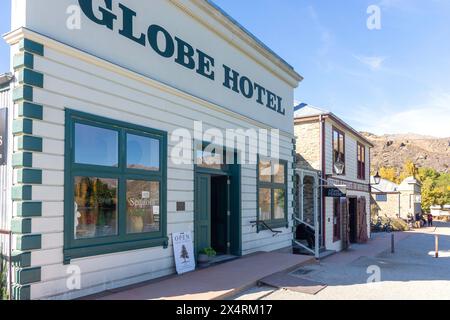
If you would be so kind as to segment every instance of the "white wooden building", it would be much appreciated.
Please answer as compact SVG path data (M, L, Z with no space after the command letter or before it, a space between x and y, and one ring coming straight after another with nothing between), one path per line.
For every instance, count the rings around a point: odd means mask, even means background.
M294 134L292 122L293 91L302 79L294 69L211 2L203 0L102 1L52 0L15 0L12 9L12 30L3 37L11 47L12 64L15 77L11 118L11 145L7 170L11 173L9 184L11 206L4 214L12 216L15 248L14 299L71 299L168 275L175 273L171 234L181 232L192 232L196 251L212 246L219 254L237 256L289 247L292 241ZM187 159L207 157L208 151L203 149L208 135L195 136L197 121L207 130L241 129L228 142L238 139L248 149L261 137L250 132L267 133L276 128L267 150L251 150L259 161L213 166L186 161L186 154L180 152L178 134L187 131L193 138L183 145L189 152ZM241 149L232 145L226 151L234 156ZM275 238L267 226L281 232ZM211 154L221 157L221 152L215 149Z
M305 203L305 192L300 192L306 188L316 191L316 197L310 197L306 201L313 199L316 203L314 206L319 215L316 222L319 225L312 225L320 236L319 246L321 250L340 251L349 247L351 243L364 242L370 235L370 149L374 146L358 132L331 112L305 104L300 104L295 108L294 123L296 139L297 164L300 194L298 200L300 209L298 215L301 223L311 224L305 218L304 208L308 207ZM327 194L327 190L340 191L338 196ZM320 199L318 204L316 199L317 195ZM341 168L337 168L338 163Z

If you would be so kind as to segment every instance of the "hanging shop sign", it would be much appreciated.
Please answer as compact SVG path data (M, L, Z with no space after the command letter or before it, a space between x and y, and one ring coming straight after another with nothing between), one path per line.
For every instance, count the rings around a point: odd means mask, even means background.
M324 190L325 197L335 198L339 198L346 197L346 194L341 191L338 187L325 187Z
M150 24L146 30L136 30L135 23L138 13L121 3L118 3L117 10L113 9L113 4L112 0L104 0L105 5L94 9L93 0L79 0L79 4L82 11L88 19L113 31L118 27L118 34L144 47L149 46L154 53L165 59L171 59L176 63L212 81L216 81L216 68L218 64L215 58L209 55L204 51L194 47L184 40L171 34L168 30L161 26L156 24ZM283 105L283 98L239 72L224 64L222 64L224 75L224 79L220 80L224 88L231 90L250 100L251 99L273 111L285 116L286 111ZM118 21L122 21L120 25L116 25Z
M0 165L6 165L7 163L7 108L4 108L0 109Z
M191 232L186 232L184 233L173 233L172 236L174 252L175 261L176 265L176 270L178 274L181 274L193 271L195 270L195 260L193 244L193 240Z

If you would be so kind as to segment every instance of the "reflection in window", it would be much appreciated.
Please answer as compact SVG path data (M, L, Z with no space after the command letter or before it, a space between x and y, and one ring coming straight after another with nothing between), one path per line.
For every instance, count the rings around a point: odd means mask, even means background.
M225 161L223 153L223 149L219 148L214 149L214 148L210 146L204 150L196 150L195 158L196 164L200 167L210 169L218 170L222 170L224 165Z
M131 169L137 169L153 171L159 171L160 166L159 162L160 156L159 144L159 140L137 135L127 134L127 167Z
M75 127L74 141L75 139L75 163L82 164L116 167L118 166L118 132L116 131L88 125L77 123L76 122Z
M88 177L75 177L74 191L75 203L75 239L82 239L104 237L117 235L117 180Z
M286 201L285 196L285 190L281 189L275 189L274 192L274 219L276 220L280 219L284 219L285 215L285 205Z
M259 177L260 181L267 182L271 182L272 171L271 168L271 162L269 161L264 160L260 159L259 164Z
M264 159L259 158L258 170L259 172L258 177L259 199L259 220L264 221L270 225L284 225L287 218L287 181L286 177L287 169L287 161Z
M259 190L259 202L260 220L265 221L271 220L271 189L261 188Z
M274 183L279 183L284 184L285 182L285 167L284 165L279 163L275 163L274 166Z
M127 183L127 233L131 234L138 233L143 233L158 232L160 229L160 182L150 181L129 180Z

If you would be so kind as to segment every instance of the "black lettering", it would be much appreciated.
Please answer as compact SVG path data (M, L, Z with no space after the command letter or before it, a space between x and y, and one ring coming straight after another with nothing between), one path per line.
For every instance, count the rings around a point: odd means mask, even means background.
M162 27L158 25L151 25L148 29L148 37L150 45L153 49L156 52L163 57L168 58L172 57L173 56L175 51L175 47L174 42L169 32ZM164 36L165 42L165 49L163 50L160 49L158 43L158 34L160 33Z
M177 43L177 56L175 60L177 63L187 68L192 70L195 69L195 62L193 58L195 52L193 47L184 41L178 38L178 37L174 37Z
M119 3L119 7L122 9L123 15L123 28L118 33L133 41L143 46L145 46L146 42L145 44L146 39L145 35L141 33L141 34L138 38L133 35L133 18L138 14L132 10L122 4Z
M114 26L114 21L118 17L110 11L112 11L112 0L104 0L107 9L100 7L99 6L99 10L102 14L102 18L97 18L93 11L93 0L79 0L79 5L81 9L88 18L92 21L100 25L103 25L112 30Z
M257 103L264 105L263 99L263 95L267 94L266 93L266 89L264 88L260 85L256 83L255 82L254 87L257 92Z
M238 85L239 73L233 70L227 66L225 65L223 65L225 73L225 79L223 85L228 88L238 93L240 93L238 87Z
M199 74L212 80L216 79L215 78L215 74L213 70L214 68L215 63L214 58L211 57L205 53L200 50L197 49L198 57L198 67L196 71Z
M277 99L278 105L277 112L283 115L285 115L285 110L282 106L282 100L283 100L282 98L278 96Z
M249 99L253 97L254 89L253 90L253 85L251 81L248 77L243 76L240 80L240 90L243 96Z
M277 110L277 106L275 105L277 96L275 94L268 90L266 90L267 94L267 102L266 106L271 109L275 111Z

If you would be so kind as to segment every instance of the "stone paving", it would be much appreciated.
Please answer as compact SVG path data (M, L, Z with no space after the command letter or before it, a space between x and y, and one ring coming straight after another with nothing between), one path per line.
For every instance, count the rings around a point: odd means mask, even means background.
M450 299L450 224L440 223L437 229L429 228L407 233L395 233L397 239L395 253L391 255L390 246L390 236L386 234L375 234L374 239L369 244L353 246L351 251L337 254L324 260L318 265L311 265L304 267L310 272L303 276L310 280L326 283L328 287L316 295L310 295L283 290L276 290L267 287L253 288L235 297L239 300L267 299L280 300L309 300L334 299L339 300L374 299ZM440 234L440 259L434 258L435 234ZM373 283L367 283L370 276L376 277L378 270L381 282Z

